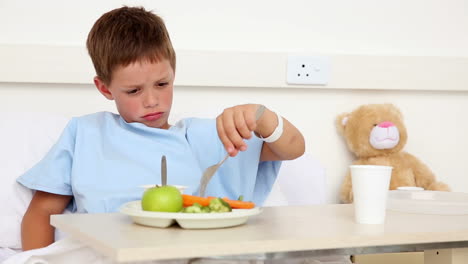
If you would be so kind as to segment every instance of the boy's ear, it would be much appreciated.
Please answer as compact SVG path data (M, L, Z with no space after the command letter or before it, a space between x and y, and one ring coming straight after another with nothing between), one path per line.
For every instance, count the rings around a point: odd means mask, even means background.
M96 87L102 95L104 95L107 99L112 100L114 99L112 94L109 90L107 85L97 76L95 77L94 78L94 83Z

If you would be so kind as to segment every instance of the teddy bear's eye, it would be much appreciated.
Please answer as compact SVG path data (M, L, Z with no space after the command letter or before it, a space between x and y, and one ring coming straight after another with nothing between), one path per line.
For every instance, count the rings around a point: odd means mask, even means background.
M377 124L373 124L374 127L378 125Z

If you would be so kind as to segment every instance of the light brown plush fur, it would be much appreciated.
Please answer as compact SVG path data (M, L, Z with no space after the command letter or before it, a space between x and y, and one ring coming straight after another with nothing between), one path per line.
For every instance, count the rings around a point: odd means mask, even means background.
M430 169L416 157L402 150L407 141L407 135L406 128L403 122L403 117L400 111L392 104L373 104L360 106L352 112L339 115L336 120L336 125L340 134L344 137L348 146L349 150L355 154L357 158L352 164L367 165L387 165L393 167L390 186L391 191L401 186L413 186L422 187L427 190L450 191L449 187L444 183L436 181L436 177ZM372 146L370 142L370 137L372 129L377 125L386 121L392 122L398 128L400 141L393 148L387 149L377 149ZM341 186L340 197L341 201L345 203L351 203L353 200L352 185L349 169Z

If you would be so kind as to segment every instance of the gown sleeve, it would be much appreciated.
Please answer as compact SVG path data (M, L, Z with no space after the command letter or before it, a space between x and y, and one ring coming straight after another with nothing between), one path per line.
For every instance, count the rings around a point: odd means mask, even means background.
M32 190L37 190L60 195L73 195L71 184L71 174L73 163L73 158L76 133L76 123L74 118L67 125L56 143L52 147L44 157L44 158L18 178L17 177L17 182Z

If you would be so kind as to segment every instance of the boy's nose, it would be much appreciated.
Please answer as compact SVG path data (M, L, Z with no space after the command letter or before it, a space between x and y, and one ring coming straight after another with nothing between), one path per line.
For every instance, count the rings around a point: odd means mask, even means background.
M386 128L390 127L395 126L392 122L388 121L383 121L385 122L382 122L378 125L379 127Z
M151 93L147 93L144 98L143 104L145 106L143 107L150 108L158 105L158 100L157 95Z

